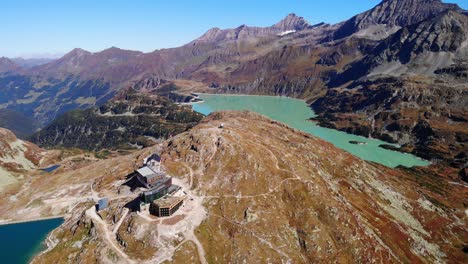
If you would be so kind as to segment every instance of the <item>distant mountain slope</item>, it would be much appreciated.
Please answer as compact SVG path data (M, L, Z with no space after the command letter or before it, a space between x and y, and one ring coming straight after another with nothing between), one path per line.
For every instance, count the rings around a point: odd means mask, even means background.
M0 127L2 127L12 131L14 133L21 138L25 138L30 135L34 133L36 129L35 121L29 117L26 116L20 113L5 109L0 109Z
M127 149L152 145L156 139L163 139L175 135L184 131L198 123L203 116L193 111L187 106L180 106L176 105L164 97L139 94L135 92L128 92L99 107L95 107L84 110L74 110L66 113L58 118L31 137L31 141L45 147L73 147L91 150L112 149L122 148Z
M5 57L0 57L0 73L5 72L11 72L16 71L20 69L19 65L17 64L13 61L12 60Z
M105 103L121 89L125 89L142 80L151 76L155 76L166 79L187 78L200 69L219 63L230 63L239 59L239 53L236 49L237 44L229 42L240 36L239 41L247 39L253 42L244 46L245 52L255 52L254 48L257 37L278 38L277 34L287 31L300 30L310 27L304 19L291 14L281 21L274 25L266 28L246 27L230 30L224 30L212 37L205 35L209 39L213 38L211 43L202 43L203 37L193 43L177 48L157 51L145 54L141 52L124 50L113 47L100 52L93 53L80 49L75 49L56 60L27 69L19 68L10 60L5 58L0 65L0 72L11 72L0 76L0 106L34 117L43 126L69 109L84 108Z
M110 89L110 84L100 79L96 79L84 80L77 76L69 75L62 78L57 78L41 76L35 76L20 74L9 74L7 75L0 75L0 108L5 108L32 117L38 124L41 127L48 123L58 116L67 111L80 108L86 108L104 103L114 96L116 92Z
M26 68L30 68L41 65L45 64L54 60L55 59L47 58L34 58L26 59L19 57L17 58L13 58L12 61L13 61L21 67Z

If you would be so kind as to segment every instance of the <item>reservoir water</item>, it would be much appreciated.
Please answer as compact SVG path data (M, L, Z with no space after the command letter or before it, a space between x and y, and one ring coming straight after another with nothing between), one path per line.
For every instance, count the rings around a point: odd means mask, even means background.
M0 225L0 263L17 264L22 264L29 263L33 256L44 250L44 245L43 243L48 233L49 233L63 223L63 218L58 218L56 219L50 219L38 221L14 224Z
M427 166L429 162L410 154L393 151L381 148L379 145L384 144L392 145L384 141L358 136L336 130L321 127L308 120L316 115L305 102L301 100L286 97L264 96L232 95L222 95L200 94L199 97L203 102L192 105L193 109L198 112L207 115L212 112L223 110L248 110L256 112L278 121L282 122L292 127L319 137L352 154L365 160L372 161L391 167L395 167L401 165L408 167L417 166ZM358 142L362 144L353 144L349 142Z

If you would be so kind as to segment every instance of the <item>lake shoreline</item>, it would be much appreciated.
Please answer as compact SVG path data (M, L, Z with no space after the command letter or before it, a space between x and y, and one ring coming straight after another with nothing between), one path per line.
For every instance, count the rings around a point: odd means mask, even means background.
M10 225L26 223L34 222L38 222L47 220L58 219L64 219L65 215L60 215L62 216L57 216L43 217L30 219L18 220L11 221L7 220L0 220L0 226Z
M293 97L280 95L265 95L247 94L231 94L225 93L227 94L221 93L216 94L214 93L203 93L199 92L201 93L196 93L194 94L201 95L220 96L236 96L255 97L265 97L282 98L286 98L294 100L302 101L306 103L309 107L309 104L303 99Z
M0 229L0 244L2 247L3 252L0 252L2 256L2 260L6 263L13 263L24 264L29 263L36 257L46 251L51 249L52 245L49 240L50 235L61 226L65 222L65 218L61 216L52 216L48 217L40 217L32 219L28 219L2 222Z
M411 167L418 166L428 166L432 163L413 154L405 152L390 150L378 146L382 144L394 145L394 144L378 139L366 137L320 126L312 119L316 115L312 107L304 100L286 96L260 95L234 94L219 94L197 93L203 101L203 103L193 104L192 107L197 112L207 115L212 112L224 110L247 110L259 113L289 126L303 131L318 137L362 159L379 163L392 168L399 166ZM367 144L362 145L354 145L349 143L350 140L365 141ZM304 125L309 122L311 125Z

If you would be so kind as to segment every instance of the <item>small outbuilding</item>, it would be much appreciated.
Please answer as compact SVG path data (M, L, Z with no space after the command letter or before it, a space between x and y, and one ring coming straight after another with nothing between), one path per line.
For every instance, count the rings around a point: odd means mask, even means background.
M145 157L144 164L149 167L154 171L157 172L161 171L161 157L157 154L153 154L146 158Z
M96 205L96 210L99 211L100 211L107 208L108 206L108 198L103 198L97 201L99 202Z

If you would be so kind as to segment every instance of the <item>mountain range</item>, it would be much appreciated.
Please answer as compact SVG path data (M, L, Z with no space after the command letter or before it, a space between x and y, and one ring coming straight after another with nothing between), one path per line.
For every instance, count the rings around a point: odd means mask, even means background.
M112 47L95 53L76 48L55 61L26 61L0 57L0 128L0 169L0 224L56 217L63 218L63 223L45 238L46 249L32 258L31 263L467 263L468 249L468 148L468 12L455 5L436 0L384 0L375 7L338 24L310 24L302 17L290 14L270 27L241 26L230 29L214 28L184 46L145 53ZM380 147L414 154L431 161L429 166L393 168L362 159L311 134L299 131L283 123L249 111L221 111L202 116L183 103L196 100L198 92L287 96L305 100L316 114L310 121L322 126L389 142ZM139 183L138 169L158 162L158 172L148 177L165 174L181 189L158 200L166 203L179 194L185 200L172 216L158 218L150 213L156 204L141 204L141 195L149 190ZM361 147L367 142L348 141Z
M413 152L428 158L446 161L455 165L466 164L467 112L468 41L467 36L468 21L467 12L454 4L446 4L439 0L384 0L372 9L343 22L331 25L323 23L311 25L303 18L291 13L271 27L253 27L244 25L231 29L214 28L184 46L146 53L121 49L114 47L95 53L76 48L57 60L31 67L24 67L7 58L0 59L0 107L34 118L36 128L42 128L67 111L103 105L122 90L130 88L143 91L158 91L160 82L180 82L176 89L186 94L198 91L186 82L197 82L213 93L236 93L292 96L306 100L318 114L322 124L362 135L376 137L406 146L400 150ZM421 133L421 126L428 133Z

